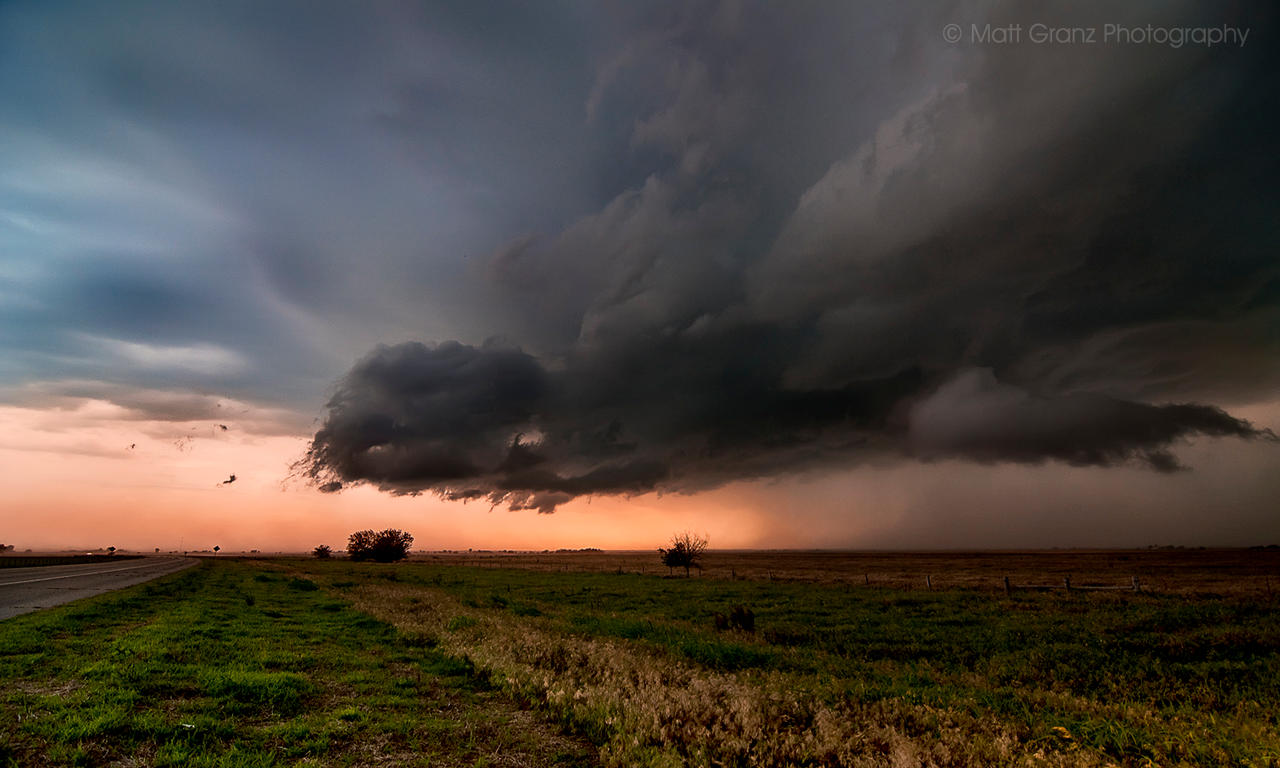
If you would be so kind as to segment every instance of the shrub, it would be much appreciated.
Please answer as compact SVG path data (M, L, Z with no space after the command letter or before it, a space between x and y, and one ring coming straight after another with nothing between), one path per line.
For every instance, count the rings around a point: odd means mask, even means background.
M322 544L315 547L313 551L313 556L318 559L329 559L331 556L331 549L328 545Z
M394 562L406 558L414 537L409 533L394 529L386 529L382 531L364 530L350 534L347 548L350 559L356 561Z

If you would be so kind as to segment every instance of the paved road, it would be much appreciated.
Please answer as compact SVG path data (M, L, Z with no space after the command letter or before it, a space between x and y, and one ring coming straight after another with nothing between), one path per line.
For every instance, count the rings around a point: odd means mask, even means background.
M196 564L195 559L176 557L146 557L139 559L123 560L117 563L101 563L0 569L0 620L143 582L178 571Z

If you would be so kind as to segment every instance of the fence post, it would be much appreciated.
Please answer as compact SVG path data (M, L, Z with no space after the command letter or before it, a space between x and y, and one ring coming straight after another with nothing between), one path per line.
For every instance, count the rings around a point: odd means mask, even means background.
M1068 594L1071 590L1071 581L1069 575L1064 578L1064 587Z
M1011 595L1012 591L1012 587L1011 586L1009 577L1005 575L1004 580L1004 587L1007 595Z
M869 574L864 574L864 584L868 586L869 586L870 583L869 578Z
M1134 592L1140 592L1140 583L1137 576L1132 576L1132 587Z
M932 584L931 575L926 575L926 581L927 587L931 592L933 588Z

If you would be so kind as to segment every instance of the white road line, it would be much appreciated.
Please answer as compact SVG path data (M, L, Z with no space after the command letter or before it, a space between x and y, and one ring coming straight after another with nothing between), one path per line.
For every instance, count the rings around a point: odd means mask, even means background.
M17 585L71 578L100 575L149 567L153 567L153 563L119 568L102 571L85 572L49 577L45 577L20 581L6 582L0 582L0 587ZM174 561L167 561L166 562L171 563Z

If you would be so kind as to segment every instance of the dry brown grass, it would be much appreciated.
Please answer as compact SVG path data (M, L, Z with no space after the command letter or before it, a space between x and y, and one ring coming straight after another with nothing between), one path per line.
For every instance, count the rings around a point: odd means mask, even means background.
M927 589L926 576L931 578L934 589L956 588L1003 591L1005 576L1014 584L1061 587L1068 576L1073 587L1103 586L1128 587L1136 577L1144 590L1176 594L1213 594L1237 596L1268 596L1280 591L1280 549L1145 549L1141 550L1064 550L965 552L708 551L703 562L701 578L771 580L880 586L907 589ZM531 569L540 571L619 572L664 575L669 570L660 564L656 551L624 551L541 553L470 552L415 555L412 560L444 564Z

